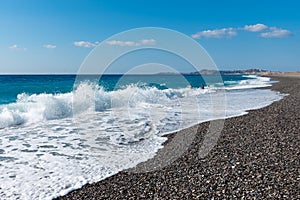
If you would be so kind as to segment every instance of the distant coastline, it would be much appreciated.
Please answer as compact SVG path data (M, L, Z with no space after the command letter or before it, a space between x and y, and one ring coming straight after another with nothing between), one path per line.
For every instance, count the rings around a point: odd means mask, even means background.
M217 74L226 75L240 75L244 74L253 75L282 75L280 76L285 75L289 76L290 75L294 75L298 76L300 75L300 71L290 72L283 72L266 70L253 68L254 69L238 70L219 70L221 71L216 70L212 70L204 69L200 71L193 72L187 73L180 73L183 75L219 75ZM160 75L178 75L179 73L168 72L165 72L161 73L157 73Z
M254 69L240 70L219 70L221 71L215 70L208 70L206 69L196 72L189 73L191 74L200 75L198 74L205 75L212 75L220 73L220 74L225 75L233 75L250 74L267 74L272 72L268 70L257 69L253 68Z

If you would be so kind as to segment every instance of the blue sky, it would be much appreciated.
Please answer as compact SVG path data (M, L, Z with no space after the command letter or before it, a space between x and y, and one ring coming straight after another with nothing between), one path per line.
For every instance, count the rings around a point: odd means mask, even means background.
M76 73L84 59L95 45L113 35L129 29L143 27L162 27L172 29L183 33L193 38L206 49L220 69L236 69L259 68L277 71L295 71L300 70L300 1L290 1L200 1L134 0L126 1L106 0L93 1L65 0L0 0L0 73Z

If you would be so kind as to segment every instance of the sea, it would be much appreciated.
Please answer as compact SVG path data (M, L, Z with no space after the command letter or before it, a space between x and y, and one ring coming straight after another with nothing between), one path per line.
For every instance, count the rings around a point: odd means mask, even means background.
M73 75L0 75L0 199L50 199L63 195L88 183L99 181L154 157L159 149L163 148L163 143L167 140L166 135L199 123L220 118L224 119L247 114L249 110L262 108L282 99L285 95L267 88L274 82L271 78L254 75L221 75L222 81L213 82L205 80L214 80L214 75L189 75L157 74L155 75L83 75L79 76ZM217 102L224 105L215 109L213 105L214 99L222 98Z

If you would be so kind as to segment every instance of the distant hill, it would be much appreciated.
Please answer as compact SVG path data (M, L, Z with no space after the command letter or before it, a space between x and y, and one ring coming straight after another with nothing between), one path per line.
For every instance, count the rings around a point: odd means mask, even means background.
M247 74L267 74L271 72L271 71L259 69L255 69L239 70L219 70L221 71L213 70L209 70L205 69L203 70L195 72L187 73L185 74L188 75L209 75L220 74L218 73L225 75L230 75Z
M268 70L257 69L253 68L254 69L240 70L219 70L221 71L216 70L212 70L204 69L200 71L193 72L187 73L181 73L183 75L216 75L220 74L225 75L232 75L247 74L252 75L250 74L267 75L272 73L272 72ZM181 74L178 72L160 72L162 73L157 73L157 75L179 75Z

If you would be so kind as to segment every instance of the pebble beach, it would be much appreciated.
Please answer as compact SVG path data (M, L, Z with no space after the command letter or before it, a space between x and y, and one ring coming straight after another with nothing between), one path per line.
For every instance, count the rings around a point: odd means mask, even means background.
M272 80L277 80L270 89L287 94L283 99L261 109L249 111L247 115L226 119L217 143L206 156L200 157L198 152L210 122L206 122L177 132L166 136L169 138L165 145L166 147L158 152L157 158L166 153L167 147L177 133L189 138L189 133L196 131L197 133L184 153L177 159L168 165L158 169L143 173L134 173L129 170L120 172L99 182L88 184L57 199L65 200L72 199L280 199L300 199L300 90L300 75L295 76L273 76ZM154 160L149 160L145 163L141 163L137 168L149 165Z

